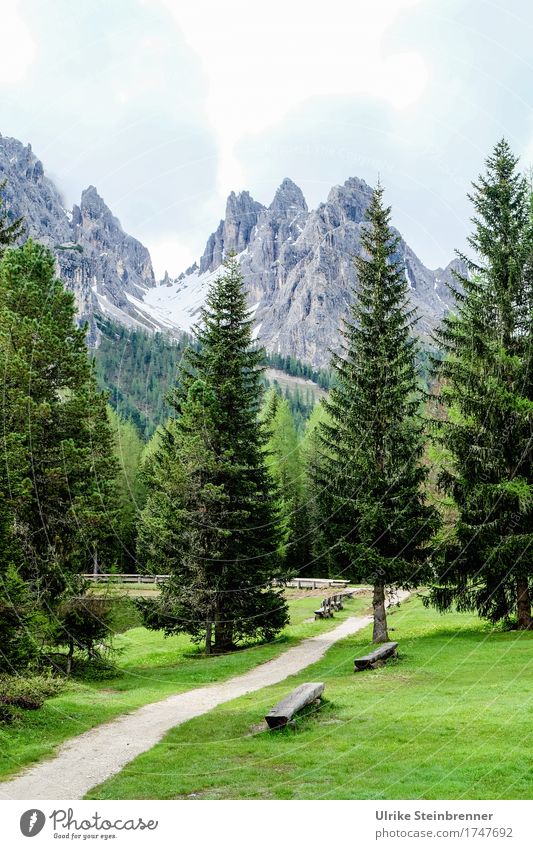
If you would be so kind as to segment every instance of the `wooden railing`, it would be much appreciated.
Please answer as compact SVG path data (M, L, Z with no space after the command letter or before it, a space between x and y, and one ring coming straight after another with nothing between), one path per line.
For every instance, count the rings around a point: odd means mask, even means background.
M88 573L81 576L87 580L96 583L116 583L121 584L125 583L138 584L158 584L163 582L171 576L167 575L133 574L118 573Z
M167 575L136 574L114 573L87 573L82 576L89 581L97 583L126 583L149 584L157 584L163 582L171 576ZM343 588L347 586L350 581L346 580L315 578L297 578L282 584L290 588L305 589L314 589L339 587Z
M307 589L336 588L334 587L344 588L349 585L349 580L316 578L299 578L301 577L290 580L284 583L284 585L290 588Z

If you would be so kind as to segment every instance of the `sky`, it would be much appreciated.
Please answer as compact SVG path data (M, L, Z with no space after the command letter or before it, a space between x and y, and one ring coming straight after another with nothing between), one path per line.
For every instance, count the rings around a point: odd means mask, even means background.
M505 135L526 170L533 162L533 7L529 0L333 0L272 0L258 5L246 0L77 0L12 0L2 9L2 49L0 53L0 132L30 144L71 207L86 186L93 183L126 230L149 247L157 276L178 274L202 254L206 239L223 216L228 192L248 189L254 198L268 205L282 179L288 176L302 188L310 208L325 200L331 187L355 175L375 186L379 176L393 211L393 222L424 263L431 268L446 265L465 244L472 209L466 195L495 143Z

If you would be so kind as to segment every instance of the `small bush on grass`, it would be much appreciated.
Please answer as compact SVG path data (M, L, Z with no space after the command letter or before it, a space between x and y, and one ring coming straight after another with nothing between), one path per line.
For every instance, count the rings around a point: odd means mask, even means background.
M65 659L65 671L67 675L71 673L73 665L75 651L81 652L87 661L99 664L111 651L111 640L113 632L113 607L117 600L112 597L89 595L80 595L69 599L61 604L58 609L53 643L58 646L67 646L67 652Z
M12 722L21 714L18 709L27 710L37 710L41 708L47 698L57 695L64 688L64 680L48 675L28 675L22 676L0 675L0 722Z

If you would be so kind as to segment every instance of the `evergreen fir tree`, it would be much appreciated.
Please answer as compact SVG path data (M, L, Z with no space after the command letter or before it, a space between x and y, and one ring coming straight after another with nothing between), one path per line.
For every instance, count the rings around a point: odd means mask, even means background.
M327 469L331 459L326 453L324 442L322 438L322 427L332 423L323 401L314 407L308 420L302 442L302 453L305 472L304 499L310 533L310 574L322 574L331 577L340 577L343 571L338 562L339 549L335 549L336 561L332 553L332 535L328 533L329 519L333 512L331 500L331 489L328 484Z
M79 572L91 570L97 561L108 562L115 544L113 524L116 469L104 395L97 390L96 382L85 344L85 329L76 327L74 298L54 275L54 256L49 250L29 240L21 247L7 249L0 265L0 366L3 380L2 411L2 479L5 485L3 494L11 516L10 532L21 576L30 588L36 605L53 605Z
M278 542L275 497L264 454L267 434L258 420L261 401L261 352L254 349L238 261L231 256L225 262L225 273L216 280L208 295L197 332L198 348L189 350L180 369L176 388L170 400L175 414L167 426L158 446L147 462L148 497L140 528L140 551L149 569L171 573L171 578L163 587L160 601L143 605L147 625L162 628L167 632L184 631L206 642L207 651L228 651L239 639L251 637L271 638L287 621L286 604L280 591L271 587L272 580L281 574L277 554Z
M442 611L456 603L459 609L473 610L494 622L508 617L516 610L519 628L531 628L531 582L533 575L533 344L533 233L529 192L526 180L517 172L517 160L504 139L497 144L486 162L486 173L473 185L474 231L468 240L475 258L460 255L470 273L458 277L456 313L446 318L437 336L446 358L436 366L442 387L440 398L447 415L437 424L438 437L449 458L440 476L441 487L454 499L458 515L453 535L447 541L440 578L431 591L430 600Z
M336 380L325 406L331 420L321 424L323 458L314 483L325 495L328 512L323 517L333 555L352 580L371 582L374 588L374 642L388 640L384 591L387 586L410 588L419 585L427 574L424 568L428 560L428 543L437 524L436 512L426 504L422 488L426 475L421 459L423 448L423 424L418 414L421 400L414 363L416 345L410 334L416 319L410 308L403 265L396 254L400 239L390 229L390 208L383 205L383 190L380 185L375 191L367 213L368 224L361 233L363 255L356 259L359 284L348 320L344 322L342 352L332 360Z
M146 500L146 491L140 474L142 458L146 448L140 437L137 429L131 421L124 419L109 406L107 412L114 439L114 452L118 467L118 473L116 482L117 498L117 523L119 530L117 552L117 563L120 572L127 572L132 568L137 569L135 553L137 532L137 520Z
M37 644L36 635L41 625L40 618L35 608L34 601L28 587L20 574L20 553L13 537L14 516L11 507L12 500L20 496L27 486L20 473L23 442L20 434L6 434L4 461L0 466L0 672L15 673L27 666L37 655ZM6 249L21 236L24 228L22 218L14 220L2 210L3 199L1 195L6 185L5 179L0 185L0 259Z

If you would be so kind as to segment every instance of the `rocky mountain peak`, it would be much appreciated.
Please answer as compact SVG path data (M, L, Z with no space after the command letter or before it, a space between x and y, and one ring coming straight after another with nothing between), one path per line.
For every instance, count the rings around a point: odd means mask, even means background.
M90 221L104 223L108 228L122 231L119 220L113 215L110 209L98 192L95 186L89 185L82 193L79 207L75 205L73 211L73 219L76 224L83 222L90 227Z
M14 217L22 216L25 224L25 236L30 236L50 247L56 255L58 273L74 293L79 319L89 321L89 339L92 345L97 341L94 313L106 313L127 324L155 325L136 309L133 299L141 301L147 288L154 286L155 281L149 252L141 243L123 231L119 221L113 214L93 185L83 191L79 205L74 206L71 215L65 208L63 199L53 182L46 177L42 163L34 154L30 145L24 145L16 139L0 136L0 180L7 179L4 196L8 213Z
M329 212L340 218L358 223L364 220L366 210L372 198L373 190L364 180L357 178L350 178L341 185L334 186L330 191L325 206Z
M270 206L265 208L255 202L248 193L232 194L228 200L226 217L209 239L198 271L185 272L179 279L179 289L169 289L168 302L178 316L173 298L185 307L178 312L183 329L190 330L212 278L230 246L241 254L240 263L250 307L253 311L255 324L254 333L268 351L294 356L318 366L328 366L331 349L339 350L339 329L358 282L354 258L361 253L361 230L373 190L363 179L353 177L331 189L325 202L309 212L302 191L288 177L281 183ZM446 284L451 275L452 266L435 272L425 267L402 238L398 247L399 257L404 264L411 303L420 317L416 332L429 341L434 327L448 310L452 300ZM147 293L146 304L152 299L152 293ZM161 298L156 307L162 310Z
M259 218L265 207L253 199L248 191L243 191L238 194L231 192L227 199L225 219L220 222L218 228L208 239L204 253L200 261L200 273L204 273L215 269L220 265L225 255L230 251L241 253L248 246L251 234Z
M292 215L299 212L307 212L308 208L302 190L289 178L285 178L277 189L273 200L269 207L269 211L275 214L292 213Z
M8 213L14 217L23 216L28 234L54 249L59 274L75 295L79 319L89 321L91 345L97 342L96 314L104 314L127 325L141 326L173 333L193 328L210 285L228 251L240 253L240 263L249 304L254 316L254 334L269 351L294 356L318 366L327 366L331 349L338 349L340 325L358 284L353 258L361 252L361 227L373 190L364 180L354 177L331 189L326 201L310 212L301 190L290 178L284 178L268 208L255 200L248 191L232 192L227 199L225 217L209 238L199 265L195 263L175 279L165 273L162 284L156 287L149 252L141 243L126 233L93 184L86 189L71 214L64 209L64 201L29 145L0 135L0 181L7 177L4 197ZM420 318L416 331L426 339L453 302L448 286L454 271L462 271L457 259L444 269L428 270L402 239L397 251L404 264L410 299Z

